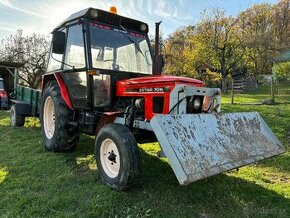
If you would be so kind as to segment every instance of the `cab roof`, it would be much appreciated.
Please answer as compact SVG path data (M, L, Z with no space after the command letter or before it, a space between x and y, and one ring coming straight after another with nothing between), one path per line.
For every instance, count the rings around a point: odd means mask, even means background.
M58 30L63 27L64 27L69 23L73 21L84 18L86 19L93 20L101 22L119 27L120 25L127 29L133 30L139 32L148 33L149 29L147 24L143 22L129 18L121 16L117 14L111 13L110 12L94 8L88 8L77 12L71 15L56 27L53 31L53 32ZM141 24L146 25L146 30L141 30Z

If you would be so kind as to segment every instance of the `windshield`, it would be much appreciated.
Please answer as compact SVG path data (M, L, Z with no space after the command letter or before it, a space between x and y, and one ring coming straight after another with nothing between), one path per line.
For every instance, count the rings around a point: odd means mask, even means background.
M110 27L95 23L91 23L90 33L91 43L92 63L94 68L98 68L112 70L120 71L133 72L145 74L152 74L152 58L150 52L149 46L145 35L131 32L120 29Z

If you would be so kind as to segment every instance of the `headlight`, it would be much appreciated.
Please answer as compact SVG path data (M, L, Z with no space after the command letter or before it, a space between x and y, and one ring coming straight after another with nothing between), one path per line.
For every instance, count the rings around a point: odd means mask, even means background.
M201 99L200 98L196 98L193 103L193 106L195 110L196 110L200 109L201 103Z
M144 109L144 104L145 106L144 102L144 98L138 98L137 100L136 98L135 105L138 109Z
M147 29L147 25L145 24L141 24L140 28L141 30L141 31L145 32Z
M203 104L203 96L189 96L191 97L187 97L187 101L186 112L187 114L196 113L201 113Z
M90 11L90 15L92 19L94 19L98 17L98 11L93 9Z

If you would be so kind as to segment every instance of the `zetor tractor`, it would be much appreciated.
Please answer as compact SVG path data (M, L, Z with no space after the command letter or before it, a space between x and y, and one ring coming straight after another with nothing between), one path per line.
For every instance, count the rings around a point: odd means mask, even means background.
M148 24L139 21L117 15L115 9L108 12L99 9L89 8L78 12L72 15L53 30L50 54L47 69L47 74L43 75L40 114L41 126L45 147L48 151L57 152L64 152L74 150L78 142L80 133L96 135L95 148L95 156L99 175L105 183L113 188L120 190L126 189L139 173L140 159L137 143L159 141L161 148L160 156L166 156L180 184L184 185L197 180L285 152L281 144L263 120L258 113L240 113L220 114L220 89L214 88L205 88L203 82L195 79L172 76L160 75L160 57L158 53L153 57L148 36Z

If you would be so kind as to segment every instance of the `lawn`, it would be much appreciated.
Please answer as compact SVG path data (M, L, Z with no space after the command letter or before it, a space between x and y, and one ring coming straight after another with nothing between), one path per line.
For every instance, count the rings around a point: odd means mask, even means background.
M266 101L272 99L271 89L271 85L269 84L265 84L267 85L262 85L260 86L256 89L255 90L248 93L235 93L234 96L234 103L241 104L250 104L261 103ZM276 103L290 103L290 86L289 82L284 84L276 85L274 89L274 99ZM229 94L223 96L223 102L226 103L230 103L231 101L231 95Z
M155 155L159 148L157 144L144 144L140 145L142 164L142 174L134 186L128 192L117 192L104 185L98 176L94 158L94 137L82 135L78 148L74 153L56 154L45 151L41 137L38 119L28 118L24 128L13 128L9 126L9 112L0 111L0 216L5 217L145 217L149 216L160 217L289 217L290 213L290 148L288 136L290 129L290 104L266 105L235 105L223 104L223 111L227 112L240 111L259 111L278 137L288 150L285 154L236 170L193 183L187 186L179 186L174 174L166 159L160 159Z

